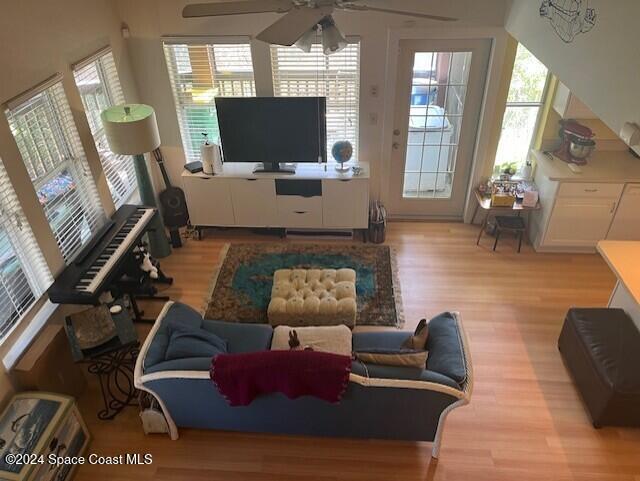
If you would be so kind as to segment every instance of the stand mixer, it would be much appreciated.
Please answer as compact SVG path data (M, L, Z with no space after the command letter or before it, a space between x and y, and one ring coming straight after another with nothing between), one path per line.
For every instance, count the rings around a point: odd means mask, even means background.
M560 120L560 127L559 134L562 142L559 148L553 152L558 158L568 163L583 165L587 163L587 159L595 147L595 142L593 138L595 135L592 130L572 119Z

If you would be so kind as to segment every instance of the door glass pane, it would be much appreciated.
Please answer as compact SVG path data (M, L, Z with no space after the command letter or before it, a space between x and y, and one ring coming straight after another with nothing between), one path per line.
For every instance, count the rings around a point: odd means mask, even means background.
M455 174L457 147L459 142L472 52L416 52L414 56L408 124L408 130L403 191L403 197L418 198L450 198Z

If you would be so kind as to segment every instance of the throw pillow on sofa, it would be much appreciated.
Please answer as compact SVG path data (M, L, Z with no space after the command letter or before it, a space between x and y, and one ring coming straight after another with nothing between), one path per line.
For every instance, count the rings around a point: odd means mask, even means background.
M393 366L412 367L424 369L425 368L428 355L428 351L422 350L400 348L402 349L390 349L378 348L366 349L367 348L355 352L355 357L362 362L381 365Z
M428 323L426 319L421 319L418 324L415 330L413 335L408 338L403 344L403 348L418 350L424 350L428 339L429 332L429 328Z
M290 331L295 330L300 344L300 349L310 348L315 351L327 352L342 355L351 356L352 348L352 332L346 325L340 325L336 326L318 326L302 327L278 326L274 329L271 347L271 350L289 350Z
M165 361L178 359L198 357L212 357L218 354L227 352L227 341L212 333L204 329L190 326L178 325L171 325L170 339L165 354Z

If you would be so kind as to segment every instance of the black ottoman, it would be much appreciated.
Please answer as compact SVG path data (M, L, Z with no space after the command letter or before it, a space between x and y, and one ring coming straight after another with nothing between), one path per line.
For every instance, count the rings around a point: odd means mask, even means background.
M558 348L573 378L590 414L594 427L609 426L640 426L640 331L628 315L621 309L593 308L577 308L568 310L558 343Z

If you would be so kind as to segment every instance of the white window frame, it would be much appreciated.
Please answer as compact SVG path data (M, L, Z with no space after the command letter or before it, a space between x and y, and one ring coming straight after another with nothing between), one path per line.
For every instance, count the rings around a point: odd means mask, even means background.
M74 187L48 202L42 203L42 207L66 264L69 264L105 221L105 215L97 191L75 124L62 82L62 76L58 74L13 100L9 101L5 112L24 163L36 192L41 192L49 181L65 170L69 173ZM70 216L57 223L53 222L60 212ZM43 114L49 121L44 124L39 121ZM18 129L23 129L23 134L17 137ZM54 143L43 142L48 139Z
M223 37L163 37L162 39L167 69L170 81L186 162L200 161L200 150L195 145L199 126L190 124L187 115L187 108L192 107L209 107L215 114L215 107L214 98L220 96L228 96L231 92L235 97L238 92L247 97L256 96L255 62L250 36L225 36ZM197 104L187 102L180 93L184 84L180 84L177 75L191 75L187 68L175 56L172 51L176 46L195 46L206 47L209 58L209 65L215 65L215 58L213 52L217 45L237 45L237 43L248 46L252 67L251 71L233 71L233 77L227 80L231 82L241 82L241 85L234 84L222 94L214 93L209 104L205 101ZM220 81L211 73L211 82L214 86ZM210 140L217 141L215 137L216 132L211 132ZM246 96L247 91L251 94Z
M137 181L132 156L115 154L111 151L100 119L101 109L98 103L98 92L90 94L84 90L86 82L90 76L96 75L98 80L96 87L104 96L105 108L125 103L125 99L117 72L115 61L111 47L105 47L82 61L77 63L72 66L75 81L79 92L107 182L116 208L120 207L130 198L137 188ZM94 95L94 99L97 109L93 107L88 95Z
M349 44L348 49L356 44L355 58L356 64L353 70L349 70L340 77L340 69L330 65L346 54L344 50L329 56L324 55L316 50L322 46L319 36L314 42L314 52L309 54L302 51L295 47L284 47L276 45L270 45L270 63L272 72L273 92L274 96L284 95L285 88L278 92L278 85L282 83L287 71L296 73L309 72L299 82L308 82L315 85L309 90L314 90L314 96L325 96L327 107L327 163L336 163L331 153L332 147L335 142L341 140L349 140L353 147L353 158L357 159L359 150L360 102L361 43L359 37L348 36L347 40ZM278 69L278 53L289 49L297 56L311 55L322 60L323 64L314 70L310 64L298 70L292 69ZM343 125L336 124L332 125L331 117L340 114L342 100L332 99L331 92L335 90L335 84L342 82L342 87L348 91L353 90L354 96L348 107L346 95L344 102L344 110L352 112L353 118L352 124L347 126L348 113L343 113ZM280 74L285 71L285 75Z
M536 119L529 141L528 148L528 153L525 160L525 164L529 160L530 152L533 147L534 142L541 127L542 113L547 102L550 88L552 74L547 68L547 73L543 90L539 101L509 101L507 100L501 124L501 132L509 109L528 108L537 108ZM494 162L494 171L499 167L497 156ZM501 136L498 140L497 149L501 148L500 145ZM507 93L507 97L511 88L511 80ZM515 60L513 68L515 69ZM519 168L523 168L522 164Z
M52 282L52 277L48 267L29 224L19 203L13 187L1 159L0 160L0 230L6 237L6 245L0 244L0 255L2 259L2 265L0 269L0 344L8 337L20 323L24 317L37 302ZM6 276L4 270L6 265L13 257L18 263L18 268Z
M167 46L176 45L207 45L245 43L250 45L251 52L254 89L266 96L275 96L277 92L274 86L274 72L271 46L258 42L253 40L248 36L164 36L162 40L165 51L165 57L167 69L170 78L178 122L186 161L200 160L200 153L185 143L184 139L190 137L183 112L176 95L176 82L174 77L180 69L176 62L167 55ZM361 39L357 36L348 36L347 41L351 44L359 44L356 69L356 81L352 84L355 94L355 117L354 124L351 128L353 132L351 141L354 147L354 158L357 158L360 147L360 105ZM327 162L335 162L331 154L332 143L339 138L332 138L331 133L327 131ZM324 79L324 71L319 71L315 77L321 81ZM331 63L331 56L325 56L323 61ZM327 116L329 118L330 108L330 103L328 98ZM183 67L184 73L189 73ZM340 51L335 55L340 55Z

